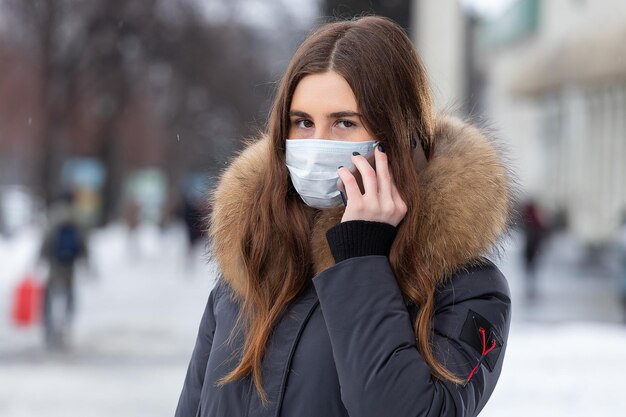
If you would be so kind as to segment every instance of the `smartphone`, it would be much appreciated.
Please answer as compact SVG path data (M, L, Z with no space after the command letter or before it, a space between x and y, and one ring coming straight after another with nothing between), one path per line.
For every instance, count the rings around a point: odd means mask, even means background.
M354 164L349 170L355 178L361 192L361 195L365 193L362 176L360 172ZM376 170L375 153L376 146L364 156L374 170ZM337 181L337 187L340 192L347 198L347 194L342 180L340 177Z

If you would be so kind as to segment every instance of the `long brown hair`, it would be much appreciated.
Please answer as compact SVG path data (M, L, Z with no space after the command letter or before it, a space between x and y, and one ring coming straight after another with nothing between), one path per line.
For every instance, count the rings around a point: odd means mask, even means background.
M310 35L296 51L279 85L267 125L270 153L262 185L257 192L255 209L241 226L244 232L239 247L248 276L246 292L237 324L243 324L246 337L239 365L218 382L223 384L251 374L260 398L266 403L267 396L262 387L261 364L272 329L284 311L310 281L312 274L312 259L309 240L316 211L304 205L291 185L285 162L285 143L289 130L289 112L293 93L299 81L306 75L334 71L344 77L354 92L363 121L372 135L382 143L391 162L390 167L398 189L408 206L407 215L399 226L389 259L398 284L406 300L419 304L420 310L414 327L418 349L436 377L458 383L462 380L450 372L435 358L431 345L431 325L434 308L434 294L438 280L419 268L413 258L416 252L414 235L420 216L418 178L412 160L412 145L415 140L424 148L427 157L432 153L435 118L426 72L407 35L397 24L383 17L369 16L351 20L325 24Z

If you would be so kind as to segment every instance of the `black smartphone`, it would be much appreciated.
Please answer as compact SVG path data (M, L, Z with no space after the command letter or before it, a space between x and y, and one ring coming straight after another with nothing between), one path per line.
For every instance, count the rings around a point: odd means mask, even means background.
M365 193L362 176L360 172L354 164L349 170L355 178L361 192L361 195ZM374 170L376 170L375 151L376 147L374 147L364 156ZM337 187L340 192L347 198L347 194L342 180L340 177L337 181Z

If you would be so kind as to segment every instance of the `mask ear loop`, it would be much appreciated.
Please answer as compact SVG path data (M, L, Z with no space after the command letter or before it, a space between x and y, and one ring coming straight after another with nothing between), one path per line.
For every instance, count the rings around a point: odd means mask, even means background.
M418 172L422 171L426 166L428 162L426 157L422 145L418 146L418 141L413 137L411 140L411 146L413 149L413 159L414 165Z

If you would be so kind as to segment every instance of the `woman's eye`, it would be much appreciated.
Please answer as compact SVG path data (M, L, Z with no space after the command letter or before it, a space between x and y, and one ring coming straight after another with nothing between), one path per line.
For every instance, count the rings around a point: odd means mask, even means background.
M342 128L348 128L356 126L357 125L353 122L348 120L341 120L337 122L337 125Z
M313 123L309 120L305 119L301 120L298 120L295 122L298 127L301 128L309 128L313 127Z

